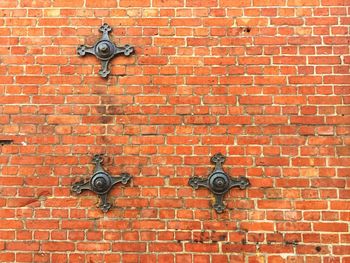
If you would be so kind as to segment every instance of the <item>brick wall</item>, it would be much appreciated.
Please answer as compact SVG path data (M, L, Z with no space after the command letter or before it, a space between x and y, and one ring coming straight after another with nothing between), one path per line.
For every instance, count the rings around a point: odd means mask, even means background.
M0 160L0 262L275 262L350 262L350 187L349 48L349 0L70 0L0 0L0 135L2 142ZM218 151L228 156L224 168L233 177L246 176L252 184L247 190L232 189L225 198L227 209L223 214L216 214L212 207L213 195L206 189L192 190L187 181L193 175L206 177L213 168L209 158ZM99 198L89 191L76 196L70 191L72 183L89 179L93 171L92 154L104 153L104 166L113 176L128 171L133 177L131 184L114 187L109 197L114 206L106 215L99 210ZM79 57L75 51L80 44L94 44L100 37L99 26L106 22L113 27L112 38L117 45L131 44L137 49L133 56L115 58L111 64L111 74L107 81L99 76L100 62L93 56Z

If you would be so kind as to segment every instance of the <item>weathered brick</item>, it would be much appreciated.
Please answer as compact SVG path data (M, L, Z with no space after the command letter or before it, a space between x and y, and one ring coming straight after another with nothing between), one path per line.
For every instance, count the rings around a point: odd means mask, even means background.
M9 145L0 141L0 183L3 187L0 192L0 251L0 262L239 262L309 262L348 261L349 201L348 181L349 167L349 83L348 12L349 0L173 0L69 1L65 0L9 1L0 1L1 12L0 27L0 83L0 131L5 139L14 139ZM213 195L206 189L193 190L187 183L192 175L208 176L213 168L209 157L219 151L228 156L223 168L232 176L247 176L252 184L245 190L233 189L223 198L227 206L223 214L216 214L212 207ZM114 206L104 215L98 207L100 199L90 191L73 196L70 189L73 182L90 178L94 168L90 157L96 153L105 153L104 166L113 176L127 171L134 177L126 186L116 185L107 198ZM75 53L79 44L93 45L100 37L99 26L106 22L113 27L110 37L119 47L127 43L135 47L135 53L128 57L119 56L110 61L111 74L107 80L98 76L100 62L93 56L80 57Z

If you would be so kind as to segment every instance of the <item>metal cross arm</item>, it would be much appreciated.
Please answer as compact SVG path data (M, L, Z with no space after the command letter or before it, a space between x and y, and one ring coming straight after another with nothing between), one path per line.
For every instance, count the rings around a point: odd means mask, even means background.
M94 173L88 182L78 182L72 185L72 191L79 194L84 190L89 190L100 196L101 202L100 207L103 212L107 212L111 208L111 204L107 202L107 197L109 192L114 185L118 183L127 184L131 177L128 173L123 173L118 177L113 177L108 174L103 168L101 164L102 164L103 160L101 155L95 155L93 158L93 163L95 164Z
M217 213L222 213L226 207L223 202L223 197L230 189L234 187L238 187L241 189L246 189L250 184L249 180L244 177L240 177L237 179L232 178L223 171L222 165L225 161L226 157L221 154L222 153L218 153L211 157L211 162L215 164L215 167L207 179L198 177L197 176L190 178L189 183L194 189L198 189L200 187L205 187L209 189L213 193L215 197L215 202L213 206Z
M125 45L124 47L118 47L111 41L109 37L109 32L113 30L109 25L105 23L100 27L99 31L101 31L102 35L101 39L97 41L94 45L90 47L85 45L80 45L77 50L77 53L81 56L85 56L87 53L95 55L97 58L101 60L101 67L103 67L99 70L99 74L103 77L107 77L111 71L108 69L108 65L111 59L117 55L122 54L126 56L130 56L133 52L134 48L129 45Z

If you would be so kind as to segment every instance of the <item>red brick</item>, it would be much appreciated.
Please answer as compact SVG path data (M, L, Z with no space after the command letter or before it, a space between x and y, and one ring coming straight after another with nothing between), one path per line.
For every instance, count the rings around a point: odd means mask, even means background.
M305 138L296 137L286 136L282 136L274 138L273 139L272 141L274 145L304 145L306 140Z
M292 18L284 17L282 18L271 18L271 24L276 25L302 25L304 23L303 19L299 18ZM301 1L299 0L294 0L297 1Z
M255 249L255 245L245 244L223 244L222 246L222 250L224 253L228 253L232 254L233 253L237 253L248 252L255 253L253 252ZM236 260L240 260L240 262L242 258L234 259ZM246 240L242 240L243 242Z
M112 245L112 249L113 251L132 252L146 252L146 245L145 243L135 242L117 242Z
M53 6L56 7L81 7L83 6L83 2L85 1L81 0L78 0L73 2L68 0L56 0L53 2Z
M268 85L275 84L285 84L286 82L286 77L282 76L257 76L254 78L255 84L264 84Z
M22 164L20 165L28 164L32 165L37 164L43 164L43 158L39 156L14 156L11 161L13 165L14 164Z
M105 243L89 242L85 242L83 243L79 243L77 246L77 250L82 251L110 251L110 247L111 247L109 243Z
M151 252L177 252L182 251L182 245L178 243L163 243L159 242L157 243L151 243L149 248Z
M318 64L316 65L323 64L328 64L326 65L335 64L340 64L341 62L341 61L339 56L317 56L313 57L309 56L308 59L309 64Z
M242 125L247 124L251 124L252 122L252 118L247 116L221 116L219 120L220 124L240 124Z
M327 0L321 0L321 4L327 6L342 6L342 7L347 5L350 2L347 0L333 0L335 1Z
M311 225L310 223L300 222L280 222L282 223L277 223L276 228L279 231L311 231Z
M250 0L223 0L220 2L221 6L226 7L239 7L250 6L251 4Z
M42 245L43 252L44 251L73 251L74 249L74 243L70 242L44 242Z
M350 75L342 75L340 76L324 76L324 80L325 84L349 84L350 82Z
M189 252L200 252L213 253L218 252L218 245L216 244L194 244L189 243L185 244L185 250Z
M137 61L141 64L148 64L155 65L153 64L162 65L167 64L167 58L165 57L142 57Z
M158 0L154 0L152 1L153 5L154 6L158 7L158 6L162 7L160 6L167 7L183 7L184 5L184 0L176 0L170 1Z
M164 228L164 224L165 223L154 220L153 221L149 220L145 220L141 221L140 220L133 223L132 227L136 229L155 229Z
M262 222L260 223L256 223L242 222L241 225L242 228L247 230L250 231L274 231L274 224L265 222L267 223Z
M56 220L28 220L26 223L27 228L31 229L55 229L59 227L59 222Z
M286 3L290 6L318 6L320 4L320 0L288 0L288 3Z
M262 245L260 250L266 253L293 253L293 248L291 246L285 245Z
M252 77L246 76L232 76L228 77L220 77L220 83L223 84L242 84L240 85L248 84L252 84L252 80L253 81Z
M338 19L335 17L324 17L322 18L308 18L304 21L306 21L306 25L336 25L338 23Z
M137 24L143 26L167 26L169 21L168 18L141 18L137 20ZM129 0L127 1L131 2L134 0Z
M269 65L270 63L270 58L268 57L243 57L238 59L239 64L257 65Z
M174 46L184 46L185 42L185 39L183 38L175 38L171 37L173 38L156 38L155 40L155 44L158 46L167 46L165 47Z
M300 76L292 76L288 78L290 83L293 84L318 84L322 83L322 77L316 76L304 76L306 77Z
M255 123L258 124L280 124L287 123L287 119L289 118L282 116L256 116L255 119Z
M92 222L88 221L76 220L72 220L70 221L63 221L61 227L64 229L87 229L92 228Z
M189 7L202 7L204 6L209 7L213 7L217 6L217 2L219 1L215 0L209 0L205 2L207 3L204 3L199 0L187 0L186 2L186 6Z
M350 205L350 201L332 201L330 205L331 207L331 209L338 210L349 210Z
M272 102L272 97L266 96L243 96L245 97L240 97L239 100L240 104L271 104Z
M297 209L308 210L324 210L328 208L327 202L323 201L297 201L296 203L296 207Z
M189 124L215 124L217 121L215 117L213 116L188 116L190 117L185 117L184 122L184 123Z
M0 192L0 239L0 262L226 262L305 262L348 261L349 203L348 176L350 171L349 144L349 75L348 0L189 0L51 1L37 0L5 1L1 3L0 51L3 62L0 66L0 131L5 139L15 139L11 145L0 145L0 184L4 186ZM232 177L247 176L252 184L245 190L233 189L226 194L224 202L228 205L223 214L217 214L213 208L213 195L206 189L193 190L187 180L194 175L207 177L214 168L209 159L215 152L223 152L227 157L224 168ZM89 190L79 195L70 193L71 183L91 177L94 167L90 157L95 153L105 153L104 167L113 177L128 171L134 178L126 185L115 185L107 199L114 205L107 214L99 209L100 198ZM121 55L110 61L111 74L108 79L99 77L100 61L93 56L80 57L75 53L79 44L93 45L101 36L98 27L106 21L114 28L109 37L119 46L129 44L135 47L135 53L128 57Z
M294 124L323 124L324 122L324 117L320 116L292 116L291 119L291 123Z
M15 253L5 252L6 253L1 253L0 256L0 260L3 262L14 262L15 260Z
M14 241L12 242L8 242L6 245L7 250L12 251L16 250L23 251L38 251L40 246L39 242L22 242Z
M202 24L201 19L197 18L172 18L170 24L170 25L175 26L180 26L184 25L191 26L198 26ZM171 3L169 1L169 4L182 4L180 2L184 3L183 2L183 0L178 0L176 1L171 1ZM160 2L164 2L164 4L167 2L160 0L156 0L154 1ZM177 2L179 3L176 3Z
M98 8L107 7L118 7L117 4L117 2L110 1L106 0L102 0L97 2L92 0L87 0L86 3L86 7ZM128 2L130 2L129 0Z
M346 245L342 246L340 245L338 246L334 246L333 249L333 253L336 255L348 255L348 252L350 248L350 246Z
M315 223L314 226L314 230L317 231L334 232L348 232L348 224L344 223L336 223L332 222L334 223Z
M286 0L265 0L267 1L261 0L254 0L253 3L254 6L284 6L286 4Z
M273 58L273 62L276 64L289 64L287 65L294 64L306 64L306 57L304 56L276 56Z
M17 76L16 78L16 82L20 84L45 84L47 81L48 80L47 77L43 76Z
M68 124L79 123L80 121L80 117L78 116L48 116L48 123L53 124Z
M289 201L273 200L267 200L263 201L258 201L258 206L259 208L272 209L289 209L291 207L291 203Z

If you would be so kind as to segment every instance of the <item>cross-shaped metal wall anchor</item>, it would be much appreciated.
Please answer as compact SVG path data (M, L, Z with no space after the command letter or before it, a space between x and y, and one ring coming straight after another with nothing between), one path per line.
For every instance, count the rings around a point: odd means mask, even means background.
M101 202L100 207L103 212L107 212L111 208L111 204L107 202L107 197L108 193L115 184L120 182L125 185L132 177L127 173L123 173L118 177L112 177L105 171L101 165L103 162L102 156L98 154L93 157L93 163L95 163L94 173L88 182L84 183L83 181L75 183L72 187L72 191L79 194L84 190L89 190L95 193L100 196Z
M99 31L101 31L103 35L102 35L101 39L96 42L93 47L89 47L85 45L80 45L77 50L78 54L81 56L85 56L86 52L94 55L101 60L101 65L102 67L99 73L102 77L107 77L111 71L108 69L108 64L111 59L115 56L122 53L126 56L130 56L130 55L135 49L129 45L125 45L124 47L120 47L116 46L113 42L111 42L109 37L109 33L113 29L106 23L100 27Z
M202 178L198 177L194 177L190 178L189 183L194 189L198 189L200 186L208 188L215 196L215 203L213 206L217 213L222 213L226 206L224 205L223 200L224 195L233 187L239 187L240 189L244 189L248 187L250 183L248 179L244 177L240 177L237 179L232 178L223 171L222 165L225 161L226 157L221 154L222 153L218 153L211 157L211 162L215 164L215 167L207 179Z

